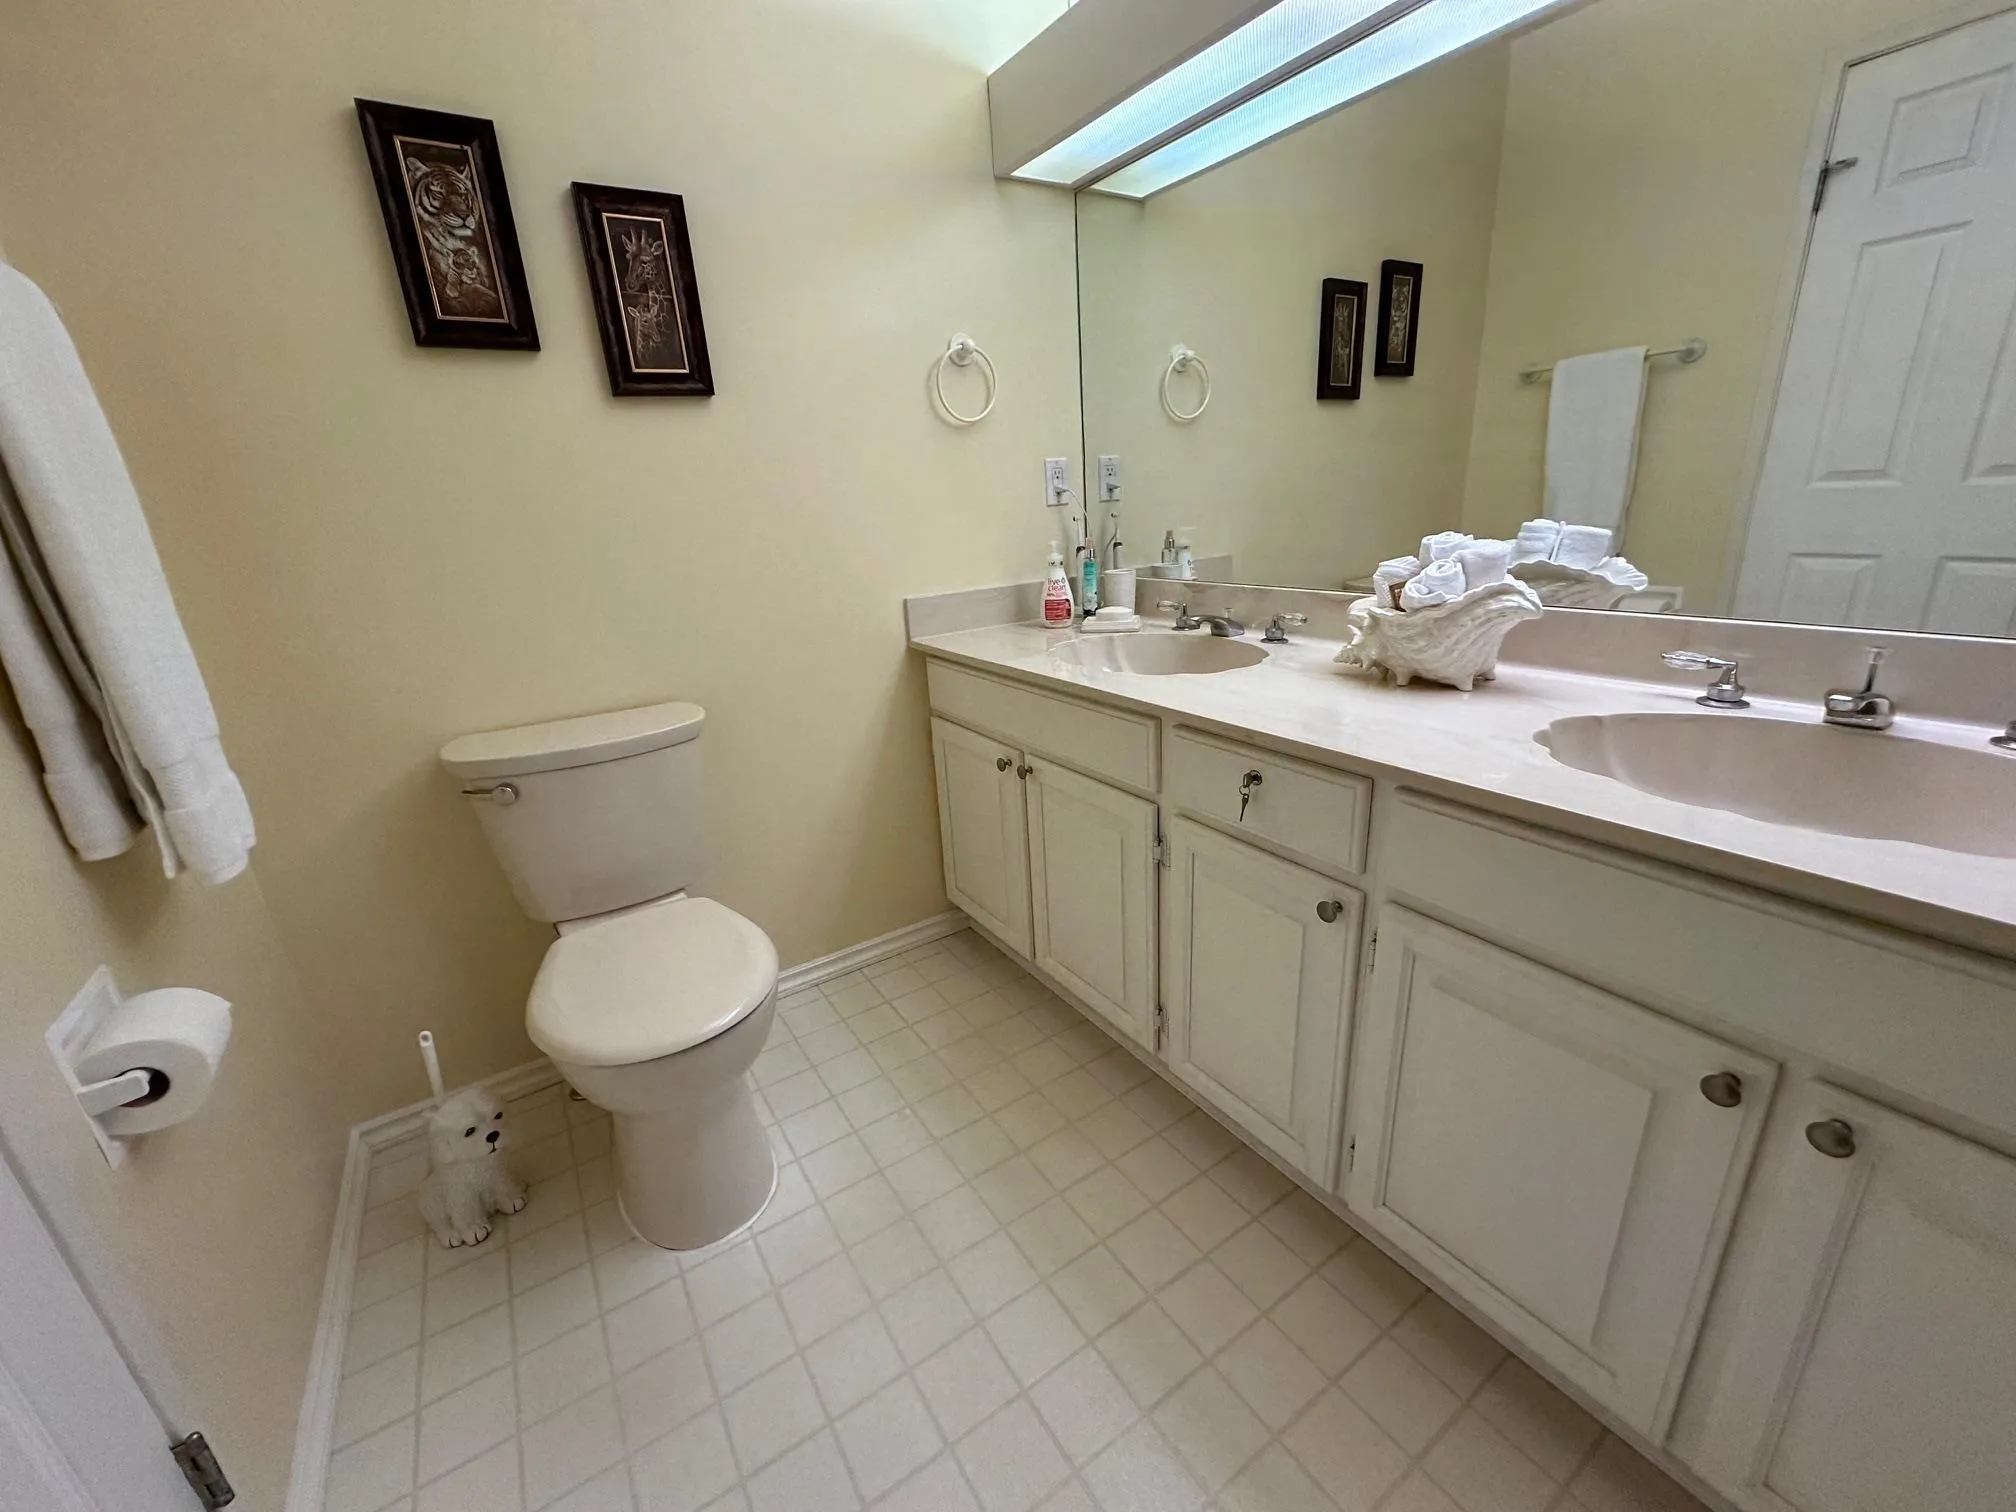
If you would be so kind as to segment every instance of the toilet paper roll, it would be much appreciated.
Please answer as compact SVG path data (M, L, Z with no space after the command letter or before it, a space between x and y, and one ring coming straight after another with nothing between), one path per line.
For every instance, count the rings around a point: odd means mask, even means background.
M79 1081L87 1084L116 1077L132 1069L155 1073L147 1102L115 1108L100 1119L107 1133L120 1137L154 1132L180 1122L192 1115L207 1099L231 1035L230 1005L223 998L195 989L177 987L145 992L127 1000L95 1035L74 1064Z

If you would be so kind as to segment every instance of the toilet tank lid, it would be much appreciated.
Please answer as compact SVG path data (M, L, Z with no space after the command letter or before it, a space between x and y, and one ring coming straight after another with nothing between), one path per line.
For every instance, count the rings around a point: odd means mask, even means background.
M449 742L440 752L441 764L457 778L506 777L589 765L669 747L697 737L705 717L702 707L688 702L669 702L462 736Z

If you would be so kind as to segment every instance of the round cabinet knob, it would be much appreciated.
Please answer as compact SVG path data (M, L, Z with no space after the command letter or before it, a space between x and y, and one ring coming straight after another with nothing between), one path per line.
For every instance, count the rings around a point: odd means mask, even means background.
M1343 911L1343 904L1336 900L1323 900L1316 905L1316 913L1320 920L1326 924L1337 922Z
M1704 1076L1698 1085L1705 1099L1718 1107L1733 1108L1742 1103L1742 1082L1740 1077L1734 1073L1722 1072Z
M1025 780L1033 773L1034 768L1027 764L1021 764L1016 767L1016 771L1018 778Z
M1854 1128L1846 1121L1837 1118L1810 1123L1805 1130L1806 1138L1813 1148L1830 1158L1843 1159L1853 1156L1857 1151Z
M997 758L995 763L997 770L1004 772L1014 765L1012 758L1005 756Z

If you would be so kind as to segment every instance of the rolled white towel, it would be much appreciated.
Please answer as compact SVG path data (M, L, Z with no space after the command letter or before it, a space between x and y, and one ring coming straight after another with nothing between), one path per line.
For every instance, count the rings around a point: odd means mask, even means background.
M1398 608L1400 590L1405 583L1419 573L1423 565L1419 557L1405 556L1382 561L1375 570L1373 578L1375 600L1383 607Z
M1559 565L1591 571L1609 555L1613 534L1608 528L1563 523L1552 560Z
M1433 607L1461 596L1464 591L1464 575L1460 564L1453 560L1433 561L1404 586L1401 593L1402 610L1414 611Z
M1452 559L1457 551L1471 543L1474 538L1466 533L1455 531L1445 531L1423 538L1418 555L1425 564Z
M1459 550L1454 560L1462 567L1465 592L1505 580L1512 556L1513 543L1502 540L1480 539Z
M1525 522L1519 528L1514 546L1513 560L1517 562L1536 561L1551 561L1563 528L1559 522L1543 518Z

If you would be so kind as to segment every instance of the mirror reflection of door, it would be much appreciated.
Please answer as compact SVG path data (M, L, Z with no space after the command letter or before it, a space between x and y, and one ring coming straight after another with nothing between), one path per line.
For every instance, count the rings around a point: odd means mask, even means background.
M2005 636L2016 631L2016 189L2016 13L2003 13L1857 65L1848 72L1821 205L1814 227L1736 594L1739 616Z

